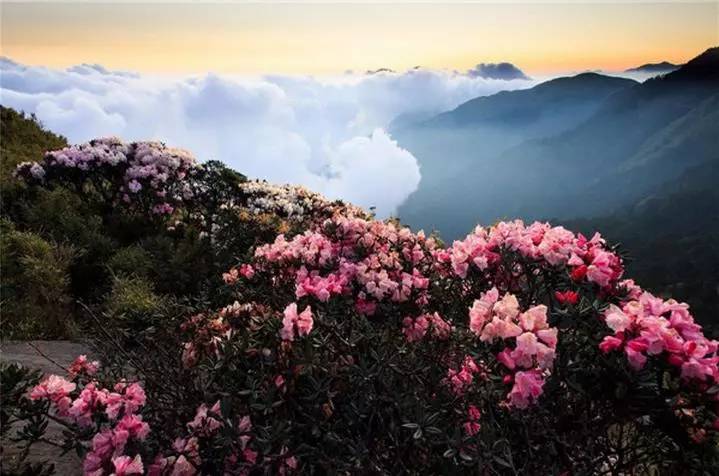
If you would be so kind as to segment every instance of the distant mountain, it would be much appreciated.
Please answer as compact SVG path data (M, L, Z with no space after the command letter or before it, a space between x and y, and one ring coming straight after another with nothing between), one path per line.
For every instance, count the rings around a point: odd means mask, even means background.
M372 75L384 73L396 73L396 71L392 69L383 67L384 68L380 68L373 70L366 70L365 74L368 75Z
M518 215L529 219L547 217L568 218L602 215L640 197L651 187L680 173L686 168L712 159L719 149L715 108L719 85L719 48L712 48L673 72L641 83L589 73L549 81L527 90L506 92L471 100L448 112L419 123L407 125L392 131L401 146L412 152L420 162L422 178L419 188L398 211L402 219L413 225L424 228L438 228L444 236L455 237L465 233L476 221L487 222ZM457 208L457 200L470 200L474 206Z
M606 98L617 92L637 84L634 80L585 73L573 77L559 78L525 90L506 91L490 96L473 99L446 113L412 123L409 117L395 120L390 130L401 146L410 150L420 163L422 178L419 188L400 209L400 215L404 221L421 228L442 230L444 236L454 238L469 230L473 222L496 218L494 213L502 209L485 200L481 190L491 185L499 157L509 149L530 139L556 135L575 127L596 112ZM470 207L454 208L458 197L483 199Z
M513 64L505 62L499 63L482 63L478 64L473 68L467 71L467 75L474 77L480 77L488 79L513 80L516 79L530 79L525 73Z
M633 80L622 78L606 76L594 73L584 73L571 77L564 77L548 81L532 88L523 90L505 91L489 96L476 98L462 104L453 110L439 115L423 124L431 127L442 126L460 127L479 124L495 125L526 125L546 119L556 123L556 116L568 114L582 114L582 110L592 111L606 96L626 87L637 83Z
M642 65L638 67L628 69L624 72L633 73L665 73L673 71L683 66L679 64L675 64L665 61L658 63L650 63Z
M629 252L627 274L656 293L689 302L693 312L707 328L709 334L719 337L719 322L716 317L716 312L719 307L719 190L716 186L719 181L719 160L689 168L678 177L655 187L642 199L609 215L594 218L573 220L562 223L569 228L590 234L597 230L601 231L602 235L613 242L619 242Z
M504 153L500 159L505 165L501 177L519 188L507 201L511 212L533 217L550 216L567 217L596 215L612 210L640 197L650 187L676 176L688 167L716 158L719 153L719 135L716 128L716 97L719 93L719 48L712 48L672 73L651 79L608 97L594 115L573 129L552 137L530 140ZM544 193L543 188L549 183L562 184L554 193ZM523 170L519 179L511 172L516 169ZM524 202L531 197L532 205Z
M438 229L446 240L465 235L476 223L490 224L499 219L518 218L568 222L584 228L605 230L610 239L626 242L630 250L641 256L644 268L636 269L638 276L661 289L673 282L685 287L677 293L707 313L712 304L719 304L719 196L716 187L719 177L719 48L711 48L676 70L640 83L591 73L550 81L526 90L501 93L465 102L454 110L417 123L406 123L393 132L400 145L413 153L421 164L422 179L418 190L399 208L400 219L416 228ZM686 261L686 268L678 269Z

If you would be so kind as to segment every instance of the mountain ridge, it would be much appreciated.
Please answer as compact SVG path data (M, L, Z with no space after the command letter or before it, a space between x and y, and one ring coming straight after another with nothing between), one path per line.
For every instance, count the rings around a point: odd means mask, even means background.
M626 69L625 72L630 73L661 73L673 71L684 65L680 64L676 64L666 61L655 63L647 63L637 67Z

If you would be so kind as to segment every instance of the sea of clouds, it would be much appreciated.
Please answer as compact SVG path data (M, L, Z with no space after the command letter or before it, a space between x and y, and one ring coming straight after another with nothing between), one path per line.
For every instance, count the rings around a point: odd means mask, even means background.
M250 177L281 183L301 184L332 198L340 198L365 207L375 206L379 217L389 216L418 187L421 174L416 158L396 143L387 131L388 125L398 117L421 117L451 109L469 99L503 90L531 87L532 80L503 80L482 78L468 73L415 69L402 73L389 72L335 77L284 76L243 77L213 74L178 76L154 75L108 70L98 65L83 65L59 69L23 65L3 57L0 61L0 103L36 115L48 129L65 135L73 144L97 137L113 135L128 140L161 140L171 145L189 149L201 160L218 159Z

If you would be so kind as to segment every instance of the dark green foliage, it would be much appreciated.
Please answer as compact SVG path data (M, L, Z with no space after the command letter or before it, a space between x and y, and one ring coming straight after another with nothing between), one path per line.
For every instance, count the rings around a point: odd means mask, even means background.
M203 300L217 293L221 283L221 274L235 263L236 256L256 243L256 235L245 236L242 225L233 212L222 209L220 204L231 203L239 193L238 184L246 180L244 176L217 162L208 162L187 180L195 198L175 214L171 221L117 206L89 188L59 183L46 186L27 186L13 176L14 169L20 162L41 160L45 151L57 149L67 145L65 139L44 130L36 120L8 108L1 107L2 148L0 156L2 177L2 301L3 338L50 338L69 337L76 325L83 330L87 316L76 303L87 303L95 309L105 309L128 325L148 326L157 315L157 309L168 299ZM241 227L231 233L226 232L213 243L207 232L235 222ZM266 240L274 239L276 226L267 226Z
M51 242L34 233L17 231L12 223L3 219L0 223L0 259L2 263L2 329L4 338L24 338L35 337L50 338L68 336L72 322L72 297L70 293L70 281L69 268L76 255L74 248L68 245Z
M0 366L0 435L4 442L17 442L21 445L13 455L5 454L0 459L0 474L11 476L46 476L54 473L54 465L43 462L27 462L26 460L30 446L42 438L47 427L47 402L39 401L33 402L27 398L28 393L39 381L41 377L40 371L28 369L17 364L9 364L2 362Z
M16 166L22 162L39 160L46 151L61 148L67 145L66 139L44 129L34 116L27 116L12 109L0 105L0 193L1 199L0 206L5 214L11 213L17 197L26 187L15 180L12 176Z

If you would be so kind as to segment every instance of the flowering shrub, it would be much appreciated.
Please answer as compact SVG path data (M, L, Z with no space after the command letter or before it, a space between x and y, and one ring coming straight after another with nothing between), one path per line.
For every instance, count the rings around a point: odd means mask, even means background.
M196 167L194 159L188 151L168 147L158 142L140 142L128 144L116 138L105 138L47 153L41 162L25 162L18 165L16 174L31 183L57 182L72 185L79 191L91 190L110 202L121 201L129 205L137 205L156 215L171 214L177 203L190 197L186 188L182 186L184 178Z
M261 181L248 181L239 186L245 197L245 205L250 213L259 214L270 213L297 221L305 221L309 223L319 223L324 219L329 218L338 213L348 217L353 216L368 218L370 215L361 208L338 201L329 201L319 194L311 191L301 186L284 185L280 186Z
M188 191L167 222L169 236L198 231L214 250L213 261L228 263L230 252L239 258L215 275L224 285L203 311L145 332L123 333L125 340L112 339L111 323L103 324L104 339L97 343L104 367L82 358L72 364L67 377L49 376L32 390L29 398L45 404L50 416L68 426L66 447L74 447L83 455L86 474L204 474L379 473L522 473L526 474L679 472L710 470L719 464L719 379L717 342L705 337L684 304L658 299L624 278L623 257L597 234L590 238L544 223L502 222L488 228L479 227L449 246L393 221L377 221L357 208L328 200L301 188L221 179L222 170L196 166L172 187ZM44 164L45 175L21 166L20 175L47 181L55 165ZM112 169L111 159L89 161L88 170ZM118 193L127 193L130 181L122 171ZM151 181L136 193L155 187ZM133 158L132 145L123 156ZM208 186L217 179L223 187Z
M96 365L81 359L71 367L75 382L51 376L32 391L31 398L49 402L55 415L87 436L76 441L85 453L85 470L90 474L147 474L356 472L369 467L381 472L452 471L611 472L707 467L715 463L719 427L716 342L704 337L684 305L655 298L629 281L622 281L622 258L597 235L590 239L547 224L500 223L489 229L481 228L449 247L395 224L336 214L304 233L257 247L252 259L224 273L237 299L230 305L190 317L174 336L172 358L163 365L145 353L117 359L110 367L132 365L140 383L105 383L95 375Z

